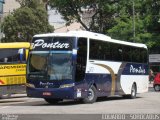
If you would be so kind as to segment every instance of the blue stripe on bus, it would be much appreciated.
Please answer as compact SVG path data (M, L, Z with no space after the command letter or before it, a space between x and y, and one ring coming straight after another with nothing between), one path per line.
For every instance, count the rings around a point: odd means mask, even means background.
M65 53L68 54L73 52L71 51L50 51L50 53Z
M32 51L30 52L34 54L35 53L64 53L68 54L73 52L71 51L57 51L53 50L55 51Z
M37 54L49 53L49 51L31 51L30 53L34 54L39 53Z

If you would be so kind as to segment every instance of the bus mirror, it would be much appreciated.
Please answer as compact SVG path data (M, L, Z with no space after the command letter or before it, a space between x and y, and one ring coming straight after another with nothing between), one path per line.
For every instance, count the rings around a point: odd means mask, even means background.
M33 50L33 46L31 45L29 49L32 50Z

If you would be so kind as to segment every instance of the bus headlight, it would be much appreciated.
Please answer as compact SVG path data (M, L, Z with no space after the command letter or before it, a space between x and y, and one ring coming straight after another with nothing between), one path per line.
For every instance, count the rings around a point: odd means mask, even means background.
M35 88L35 85L34 84L27 83L25 84L27 87L34 88Z
M67 88L75 86L75 84L73 82L72 84L68 84L60 85L60 88Z

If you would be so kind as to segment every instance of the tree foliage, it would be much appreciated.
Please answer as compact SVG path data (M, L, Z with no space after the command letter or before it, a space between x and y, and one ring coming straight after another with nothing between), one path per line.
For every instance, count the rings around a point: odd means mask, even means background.
M121 0L119 5L119 16L115 18L116 22L116 23L111 29L107 30L107 33L111 36L117 39L125 40L129 41L136 42L144 43L148 45L148 47L152 47L156 45L160 45L159 38L160 27L160 23L158 22L160 17L159 15L160 9L160 1L156 0L131 0L129 1ZM134 33L133 28L133 24L134 26L133 19L134 21L135 23L135 38L133 34ZM134 19L133 18L133 14L135 17L135 19ZM133 6L134 8L135 11L133 11Z
M49 0L49 5L53 8L57 8L57 9L62 15L67 22L67 24L69 24L76 21L80 23L85 29L89 31L93 31L107 34L113 38L123 40L134 42L138 42L147 44L150 47L157 45L160 45L159 38L160 27L160 23L157 21L160 21L160 1L158 0ZM92 11L94 10L94 14L91 16L89 25L84 22L81 18L83 14L87 11ZM134 34L134 27L133 19L135 23L135 37Z
M34 34L50 32L54 31L53 30L53 28L49 25L48 20L48 16L46 11L44 7L37 1L39 0L18 0L20 3L21 7L18 9L17 9L12 13L6 17L4 18L4 22L2 23L3 31L5 35L5 37L3 40L3 42L20 41L30 41L31 39ZM32 2L27 2L30 1Z
M82 26L87 30L91 31L100 32L104 33L106 28L108 29L112 26L114 22L113 21L113 17L112 17L115 12L115 5L117 2L117 0L107 0L107 3L106 0L50 0L49 3L49 4L52 8L56 8L62 15L65 20L67 21L67 25L68 25L73 22L77 21L77 22L81 23ZM90 16L90 19L89 24L86 24L82 19L82 15L86 13L92 12L94 14Z

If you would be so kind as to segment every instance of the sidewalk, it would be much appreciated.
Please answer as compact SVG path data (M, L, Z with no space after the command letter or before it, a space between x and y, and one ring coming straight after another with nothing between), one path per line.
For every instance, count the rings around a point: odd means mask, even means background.
M13 94L12 93L11 98L22 97L26 97L28 96L24 93L25 94Z

